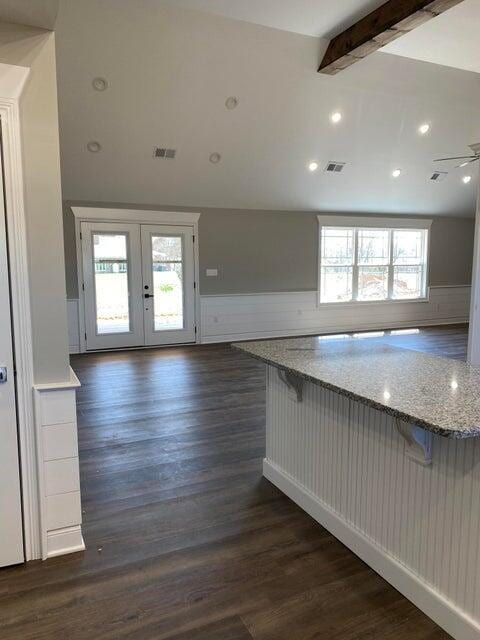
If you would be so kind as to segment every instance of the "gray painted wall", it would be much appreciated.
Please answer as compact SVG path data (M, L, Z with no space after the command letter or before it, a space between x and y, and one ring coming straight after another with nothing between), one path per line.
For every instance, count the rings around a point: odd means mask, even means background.
M0 62L30 67L31 71L20 102L20 116L22 131L26 218L33 338L34 374L36 383L61 382L69 380L69 372L62 217L55 56L54 34L33 28L2 24L0 28Z
M204 209L195 209L201 213L199 224L200 286L201 295L315 290L317 283L318 226L315 212L301 212ZM430 248L430 285L470 285L473 254L474 219L437 217L432 224ZM70 207L73 203L80 206L103 206L99 203L83 203L77 202L64 204L64 217L67 287L68 298L78 298L74 227L74 219ZM102 203L106 207L170 210L188 210L184 208L165 206L147 207ZM206 268L219 268L219 277L205 277Z

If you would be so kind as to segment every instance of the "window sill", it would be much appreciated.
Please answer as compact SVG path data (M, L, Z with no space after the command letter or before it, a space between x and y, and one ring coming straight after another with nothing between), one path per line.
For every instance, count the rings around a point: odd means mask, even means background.
M430 300L429 295L425 297L419 298L388 299L384 300L362 301L361 300L344 302L321 302L319 298L319 294L317 294L318 299L317 306L318 308L333 307L351 307L355 308L359 306L374 306L390 304L413 303L428 303Z

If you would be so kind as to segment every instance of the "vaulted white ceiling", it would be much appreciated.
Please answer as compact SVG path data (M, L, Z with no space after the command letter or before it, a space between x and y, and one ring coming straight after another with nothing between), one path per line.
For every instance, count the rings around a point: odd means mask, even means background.
M0 0L0 21L15 23L47 29L53 29L58 11L59 4L59 0Z
M385 47L383 51L424 61L480 73L480 0L465 0L453 8Z
M387 1L385 0L284 0L158 0L179 8L203 11L270 27L308 35L329 38L336 35ZM387 46L384 51L395 54L434 63L472 71L480 72L480 0L464 0L462 2L440 16Z
M287 31L319 37L330 37L337 34L384 3L387 0L255 0L158 0L175 7L209 12L227 17Z
M466 171L453 168L455 163L433 164L433 158L469 153L468 144L480 141L480 84L478 75L379 52L335 77L317 74L317 66L327 43L319 38L290 33L202 12L178 10L159 0L63 0L57 27L63 191L66 199L198 207L274 209L461 215L473 215L477 180L475 164L468 172L474 177L468 186L460 180ZM154 160L154 145L178 149L176 160ZM323 169L329 160L348 163L342 174L324 174ZM450 171L445 181L436 184L428 180L435 168ZM108 79L107 91L93 91L92 79L99 76ZM227 96L238 96L239 104L235 111L224 108ZM102 146L100 153L89 153L86 144L97 140ZM338 109L344 117L335 127L328 116ZM417 127L426 122L432 126L427 136L420 136ZM319 161L320 171L311 174L306 167L313 160ZM223 156L219 165L208 162L213 151ZM396 181L390 175L397 166L404 172ZM345 3L322 3L334 7Z

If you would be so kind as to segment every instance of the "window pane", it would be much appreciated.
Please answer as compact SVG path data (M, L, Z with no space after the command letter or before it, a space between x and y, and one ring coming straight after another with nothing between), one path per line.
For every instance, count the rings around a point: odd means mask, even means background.
M182 329L184 325L183 300L183 273L182 250L182 237L152 236L152 251L154 302L154 331Z
M388 296L388 267L359 267L358 274L358 300L385 300Z
M416 265L425 263L424 246L425 231L421 230L395 230L393 233L393 263L401 265Z
M158 236L154 235L152 238L152 254L154 262L169 261L182 261L182 238L178 236Z
M354 240L354 229L342 229L322 227L322 265L349 265L353 264L354 250L353 252Z
M424 266L404 266L394 267L393 297L397 299L403 299L423 297L424 293L423 289L424 271Z
M94 271L95 277L96 311L97 334L125 333L130 331L129 294L127 246L127 234L93 234Z
M384 265L388 264L390 260L389 251L389 231L382 229L360 229L358 232L358 264L363 265Z
M343 302L352 300L352 267L342 267L337 266L333 267L322 267L321 272L321 302Z

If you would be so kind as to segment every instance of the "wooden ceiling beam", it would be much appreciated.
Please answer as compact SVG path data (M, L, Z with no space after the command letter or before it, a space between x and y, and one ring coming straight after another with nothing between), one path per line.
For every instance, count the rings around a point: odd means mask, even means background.
M320 73L333 75L361 60L397 38L411 31L463 1L463 0L390 0L333 39L330 43L319 69Z

